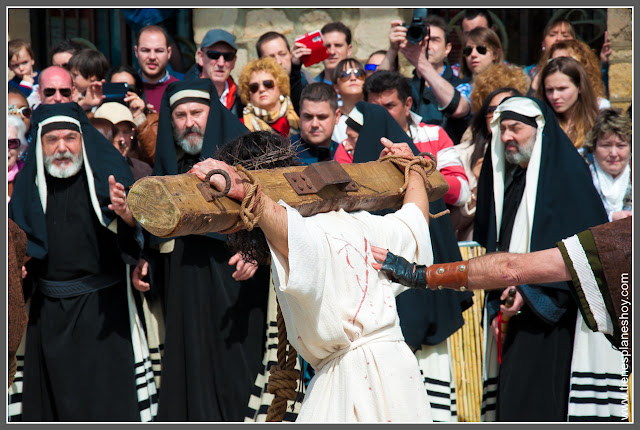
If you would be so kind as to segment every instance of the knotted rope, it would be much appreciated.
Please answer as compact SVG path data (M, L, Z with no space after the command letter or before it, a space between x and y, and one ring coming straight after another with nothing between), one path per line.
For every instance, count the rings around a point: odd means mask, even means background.
M240 219L234 225L227 229L219 233L228 234L233 233L244 228L251 231L257 223L263 213L264 207L260 185L255 180L250 172L240 165L236 165L236 170L243 181L245 195L241 203L239 215Z
M279 422L283 419L287 406L287 401L296 399L296 390L298 383L299 373L295 368L297 357L297 351L288 343L285 323L278 301L277 304L277 321L278 335L277 358L277 365L271 366L267 391L275 396L267 412L266 422Z
M428 194L433 190L432 184L428 181L428 177L436 170L437 165L434 155L428 152L423 152L411 158L402 155L392 154L386 155L377 161L382 162L388 160L404 171L404 183L399 190L402 194L406 190L409 180L410 171L413 171L419 174L423 180ZM451 212L447 209L434 215L434 214L429 213L430 219L435 219Z

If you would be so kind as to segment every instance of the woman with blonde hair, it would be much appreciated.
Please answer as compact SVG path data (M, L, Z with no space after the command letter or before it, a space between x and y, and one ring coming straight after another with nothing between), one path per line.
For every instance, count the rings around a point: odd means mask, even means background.
M552 108L556 114L559 123L564 132L568 135L576 148L584 157L584 149L582 149L587 134L594 124L599 112L597 98L584 67L575 59L568 57L560 57L551 60L540 73L540 86L537 92L537 97L546 101Z
M271 57L266 57L249 62L243 69L240 75L238 87L241 99L245 106L241 120L250 131L268 130L275 131L286 137L297 132L299 125L299 118L294 109L290 97L290 90L289 77L284 69Z
M460 63L460 77L471 77L472 82L477 75L485 70L493 64L500 64L504 62L504 55L499 37L493 30L481 27L477 27L471 31L467 37L464 48L462 50L462 57Z

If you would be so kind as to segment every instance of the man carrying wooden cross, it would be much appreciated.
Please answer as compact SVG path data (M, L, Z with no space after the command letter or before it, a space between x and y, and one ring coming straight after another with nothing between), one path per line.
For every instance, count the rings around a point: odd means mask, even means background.
M411 169L401 210L385 216L376 216L364 211L349 213L342 210L302 217L298 211L282 201L277 203L258 188L256 208L263 207L257 223L267 239L270 250L274 283L291 344L317 371L309 386L297 421L326 422L386 421L431 422L431 411L417 363L401 332L394 297L405 289L399 285L391 283L385 275L376 273L371 264L375 262L371 252L371 243L392 247L401 255L424 264L431 264L433 260L428 224L429 202L423 177ZM242 201L248 188L235 169L222 161L208 159L196 164L190 171L203 181L212 169L221 169L228 173L231 185L227 197ZM406 144L393 144L387 139L381 139L385 148L381 155L392 154L412 158L413 154ZM226 182L223 175L213 174L209 181L217 190L224 190ZM239 138L239 142L252 137L248 135Z

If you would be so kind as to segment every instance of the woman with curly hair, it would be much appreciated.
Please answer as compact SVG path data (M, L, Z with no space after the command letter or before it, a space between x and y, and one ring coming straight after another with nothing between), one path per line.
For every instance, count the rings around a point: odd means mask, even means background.
M299 118L294 109L290 96L290 89L289 78L285 70L271 57L266 57L249 62L242 70L239 80L239 91L241 99L245 106L241 120L250 131L269 130L275 131L286 137L297 132L299 125Z
M492 65L484 71L480 73L475 77L473 90L470 95L470 99L473 112L479 112L482 105L490 94L495 90L501 87L508 87L517 89L520 93L525 94L530 84L530 80L522 68L511 64L501 63ZM469 134L468 139L472 138Z
M472 82L478 74L485 70L493 64L500 64L504 62L504 55L499 37L494 31L486 28L478 27L470 32L466 40L464 48L462 50L462 57L460 63L460 77L471 77Z
M567 57L560 57L551 60L540 73L540 86L537 92L537 97L546 101L555 112L561 127L582 155L585 155L583 147L586 135L593 126L599 111L597 97L592 87L584 67L575 59Z

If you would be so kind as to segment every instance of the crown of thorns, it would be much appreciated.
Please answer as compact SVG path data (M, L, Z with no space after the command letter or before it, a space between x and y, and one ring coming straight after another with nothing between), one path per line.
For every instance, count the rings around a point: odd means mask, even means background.
M241 153L242 148L237 148L233 153L228 154L231 162L230 164L236 165L240 165L248 170L257 170L267 168L278 162L290 159L296 156L297 152L297 145L290 144L282 146L272 144L268 144L262 149L262 153L246 160L246 155Z

